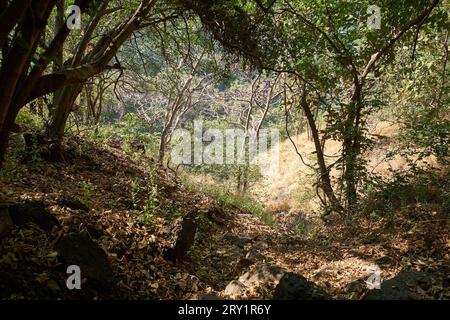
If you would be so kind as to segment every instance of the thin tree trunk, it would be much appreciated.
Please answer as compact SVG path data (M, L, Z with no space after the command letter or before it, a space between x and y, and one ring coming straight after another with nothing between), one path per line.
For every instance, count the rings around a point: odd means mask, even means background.
M358 157L361 150L361 139L362 139L359 127L360 127L360 116L362 107L361 94L361 86L356 82L353 87L353 92L349 106L347 118L345 122L343 145L344 177L346 199L347 205L347 209L351 211L355 210L358 199L357 192Z
M68 117L72 110L74 104L78 96L81 91L82 84L74 84L76 85L65 86L58 98L56 107L52 116L52 119L47 129L47 134L49 138L58 142L61 142L64 134L66 124Z
M63 26L65 22L64 16L65 12L65 0L61 0L56 4L57 9L57 13L55 19L55 23L54 34L56 35ZM57 51L54 58L53 72L57 72L61 70L63 66L64 58L63 49L62 45ZM59 90L53 94L52 104L51 108L54 109L56 106L58 99L59 101L58 95L62 92ZM52 111L50 109L50 114Z
M327 198L331 203L331 211L335 211L341 214L344 212L344 209L336 197L332 186L329 171L326 164L319 134L315 121L314 116L306 100L306 91L305 85L303 91L301 102L301 106L304 112L308 122L312 138L314 142L316 153L317 158L317 162L319 166L321 188L324 192Z

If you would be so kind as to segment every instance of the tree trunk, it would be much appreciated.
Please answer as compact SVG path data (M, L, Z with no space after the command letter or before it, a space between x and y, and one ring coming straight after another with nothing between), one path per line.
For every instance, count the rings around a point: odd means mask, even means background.
M171 128L173 123L173 119L175 115L175 113L171 113L169 121L165 126L161 134L159 149L158 154L158 164L162 165L163 163L166 151L166 147L169 140Z
M65 14L65 0L61 0L56 4L57 12L55 19L54 34L56 35L65 22L64 16ZM63 66L64 58L63 49L62 45L57 51L55 55L53 68L53 72L57 72L61 70ZM61 92L61 90L57 90L53 95L53 100L50 112L52 112L58 102L58 96Z
M11 130L14 125L15 119L18 113L19 109L20 108L11 108L6 116L0 129L0 169L5 159L5 158L8 146L9 136Z
M64 135L65 128L68 117L72 110L74 104L78 96L81 91L82 84L76 84L74 85L70 85L63 88L58 96L58 100L50 123L47 129L47 134L49 138L56 141L61 142Z
M332 187L330 175L324 158L324 154L322 148L319 133L315 121L314 116L306 100L306 92L304 92L301 102L301 106L304 112L308 122L312 138L314 142L317 158L317 162L319 166L321 188L324 192L327 198L331 204L331 211L335 211L341 214L344 212L344 209L335 195L334 191Z
M358 157L361 151L361 141L362 137L360 131L360 115L362 107L361 94L362 87L357 83L353 85L353 92L348 110L347 118L345 122L343 142L343 152L344 172L343 177L345 184L346 206L349 211L355 210L358 199L357 194L357 187L358 161Z
M53 147L51 151L52 153L51 158L57 161L63 161L64 159L62 152L62 142L66 126L67 120L72 110L74 104L80 92L81 92L82 84L76 84L67 86L57 92L51 121L46 130L46 134Z

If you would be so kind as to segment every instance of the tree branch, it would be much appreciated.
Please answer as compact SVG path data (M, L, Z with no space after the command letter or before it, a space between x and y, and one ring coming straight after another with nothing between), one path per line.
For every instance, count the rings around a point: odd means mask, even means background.
M418 24L422 23L428 17L432 11L438 4L441 0L433 0L432 4L417 17L411 21L391 38L386 45L377 52L372 55L370 60L365 67L360 77L360 82L363 82L367 75L373 68L378 61L390 50L401 37L413 27Z

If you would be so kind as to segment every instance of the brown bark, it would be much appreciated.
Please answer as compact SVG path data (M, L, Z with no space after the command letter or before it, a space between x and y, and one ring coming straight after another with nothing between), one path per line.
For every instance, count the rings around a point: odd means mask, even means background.
M344 169L343 177L345 184L345 189L347 206L347 210L352 211L356 208L358 198L357 194L358 168L358 157L360 153L362 138L360 131L360 115L363 107L362 98L362 88L359 82L356 80L353 86L352 91L353 91L347 111L347 118L344 124L343 150L342 150Z
M25 13L29 6L32 0L16 0L12 1L7 7L1 9L3 9L0 15L0 48L4 48L3 47L8 37L8 36ZM3 3L2 7L7 4Z
M59 146L61 143L65 129L67 120L78 95L81 91L82 86L84 82L81 83L68 85L60 88L61 89L55 91L53 99L53 104L51 112L51 119L46 131L47 137L55 141ZM92 35L106 9L109 1L104 1L99 10L91 19L83 34L84 34L77 47L77 50L72 58L67 61L63 66L67 68L73 68L79 66ZM60 67L63 67L62 62ZM55 71L59 72L60 69Z
M54 140L58 148L55 148L56 152L61 153L62 147L61 147L67 121L76 100L86 80L109 68L108 64L116 54L118 50L131 34L138 29L142 20L148 13L156 2L156 0L146 0L141 3L141 5L128 20L120 24L109 33L102 37L94 48L89 54L85 55L85 51L89 43L91 37L101 18L106 12L108 2L103 3L101 9L91 20L73 58L65 65L66 69L52 74L56 77L41 77L41 81L34 88L40 88L49 79L51 85L43 90L56 89L57 95L51 121L47 129L47 134L48 138ZM63 81L59 83L52 82L55 79ZM30 99L34 97L34 93L32 93Z
M0 127L1 127L8 113L15 92L21 78L26 72L31 61L30 58L36 49L38 41L45 28L48 17L51 11L52 2L57 0L52 1L47 1L33 2L30 8L22 20L17 34L17 38L11 48L0 71Z
M81 91L81 84L75 84L64 87L58 95L55 106L53 112L51 121L47 129L47 135L49 139L53 140L57 143L61 143L62 139L64 135L67 120L72 110L74 104L78 96Z
M73 104L81 91L81 88L87 79L109 68L108 64L120 47L133 32L138 29L142 20L150 10L156 1L147 0L143 1L141 5L130 19L113 30L115 36L108 46L103 46L110 34L104 36L90 54L82 58L93 31L98 23L101 15L105 12L106 6L102 8L102 12L93 19L90 24L85 35L78 46L78 50L68 68L49 76L43 76L34 88L36 91L31 93L30 99L40 95L49 90L49 92L60 89L58 93L58 100L53 111L51 123L47 129L47 134L49 138L54 139L60 144L63 136L67 120L69 115L72 110ZM79 64L93 58L97 58L80 66ZM44 90L36 95L35 92L41 89Z
M300 103L308 122L312 138L314 142L319 169L320 175L320 186L323 191L331 204L331 209L341 214L345 211L344 210L338 199L336 197L332 186L331 181L329 170L326 164L323 151L319 134L315 121L314 116L308 103L306 99L306 88L304 85L301 101Z
M192 96L193 92L202 82L201 80L194 89L191 86L192 82L200 64L204 56L205 52L203 51L196 60L188 77L173 101L169 101L170 105L166 113L164 127L161 135L158 156L158 163L162 166L165 157L167 145L171 139L172 133L177 127L181 117L195 105L192 101ZM175 89L176 84L173 88Z
M48 47L41 56L37 64L29 71L31 60L37 49L39 42L41 41L51 13L58 0L49 0L45 1L32 1L18 26L18 31L14 42L9 50L0 72L0 134L1 138L0 145L0 164L2 163L7 147L7 143L9 132L20 109L26 104L28 95L41 75L50 62L61 49L64 42L70 31L65 24L61 27ZM87 7L91 0L79 0L74 3L78 5L83 9Z
M25 77L31 62L31 59L38 46L38 42L46 26L51 11L56 1L57 0L49 0L47 1L32 1L22 18L18 28L17 36L6 56L0 72L0 166L4 158L7 149L9 133L14 123L15 118L20 108L13 102L14 96L22 93L17 91L20 84Z
M57 12L55 18L55 22L54 33L55 35L62 29L65 22L64 17L65 13L64 8L65 10L65 0L61 0L56 4ZM64 60L64 53L63 46L59 46L61 47L56 50L55 56L53 60L54 64L53 65L53 72L56 72L62 69ZM53 96L52 106L50 108L50 113L52 110L56 104L58 94L56 91Z

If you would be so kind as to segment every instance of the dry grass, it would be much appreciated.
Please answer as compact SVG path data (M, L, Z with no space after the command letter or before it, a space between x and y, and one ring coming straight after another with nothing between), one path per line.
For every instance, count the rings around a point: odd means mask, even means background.
M285 140L279 144L280 158L279 172L266 172L261 182L255 187L254 194L260 201L265 203L269 212L289 211L289 209L311 212L319 210L319 204L314 187L315 177L313 170L304 165L296 153L291 141ZM375 147L369 150L364 156L367 161L368 172L385 177L392 177L392 171L403 172L409 169L408 163L404 157L397 155L392 158L387 158L388 153L397 147L399 129L399 125L384 121L374 121L369 126L369 131L372 137L377 141ZM308 138L306 132L292 137L305 162L313 166L316 160L314 143ZM340 153L341 143L329 139L325 146L326 161L331 164ZM340 172L333 170L331 174L333 179L339 178ZM432 165L436 163L435 159L430 158L426 161Z

